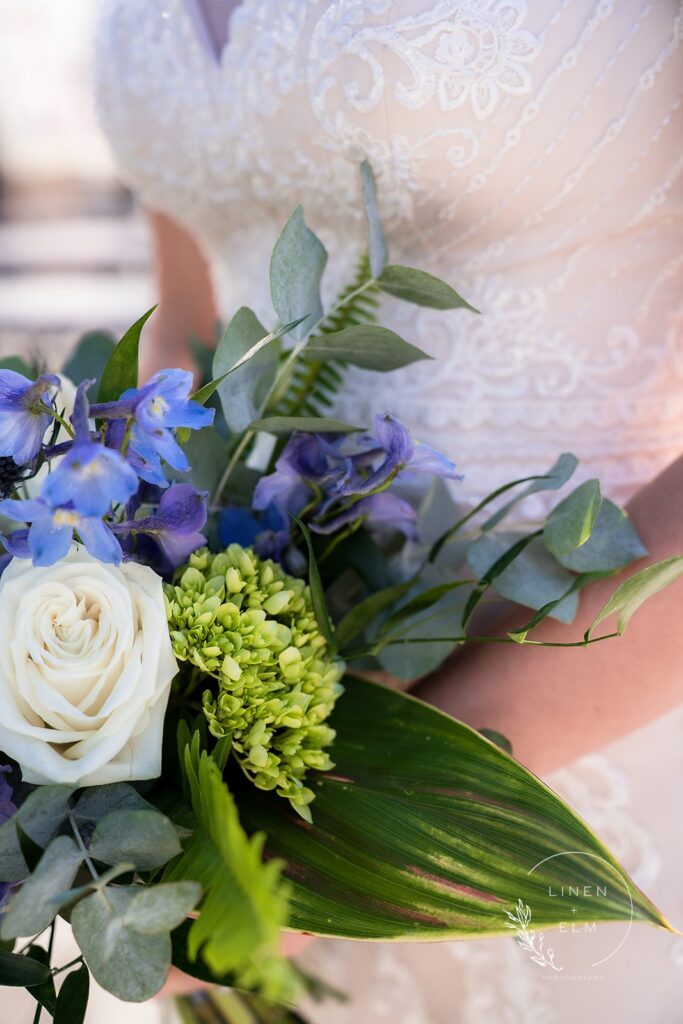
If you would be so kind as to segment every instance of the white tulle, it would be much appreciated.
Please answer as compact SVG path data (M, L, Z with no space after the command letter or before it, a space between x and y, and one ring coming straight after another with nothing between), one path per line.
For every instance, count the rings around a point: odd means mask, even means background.
M211 256L224 315L245 303L272 322L267 286L268 257L278 230L298 202L330 251L329 297L347 280L363 242L364 226L358 206L358 161L369 158L379 179L380 203L394 261L420 266L452 282L483 314L443 313L388 301L382 320L438 358L389 376L353 373L338 411L355 423L386 407L408 420L420 438L444 450L466 475L460 494L470 501L508 480L542 471L565 449L581 457L583 476L600 475L609 494L621 500L680 453L683 442L683 355L680 41L683 15L677 0L243 0L231 15L226 44L217 50L197 28L197 4L177 0L105 0L98 38L98 89L101 118L125 174L143 201L186 224ZM306 1009L319 1024L504 1024L618 1020L678 1024L683 1004L683 954L668 936L640 928L597 980L552 985L511 940L421 947L324 943L308 957L329 979L357 993L349 1004ZM683 903L675 866L683 861L681 786L683 717L678 711L553 780L640 877L671 919L683 924Z

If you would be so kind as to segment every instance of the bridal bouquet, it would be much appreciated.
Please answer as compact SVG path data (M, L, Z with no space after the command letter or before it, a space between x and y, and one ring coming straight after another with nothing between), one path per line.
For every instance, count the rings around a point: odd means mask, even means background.
M450 286L424 272L388 263L369 166L361 174L370 239L356 279L324 313L319 293L327 253L297 209L275 245L269 274L278 327L270 332L247 307L237 311L220 340L206 384L193 393L191 374L171 368L138 383L138 344L147 313L115 344L101 333L86 336L60 376L9 359L0 370L0 526L5 554L0 582L0 984L26 986L42 1011L61 1024L83 1021L90 977L123 1000L146 1001L162 988L172 964L199 979L234 989L205 999L243 999L256 1019L274 1020L272 1003L291 1005L299 989L323 989L278 953L281 929L362 939L438 939L503 934L517 907L532 908L536 928L558 926L567 912L549 893L570 874L606 888L600 901L585 887L573 897L574 921L641 919L667 928L666 921L579 818L511 755L503 736L469 728L410 697L353 675L373 666L407 679L426 674L471 639L533 645L533 631L547 615L571 622L582 586L617 572L646 552L629 519L589 480L569 492L542 523L521 532L505 528L505 519L520 498L567 485L577 461L566 453L544 475L505 484L473 510L456 510L458 470L446 457L414 438L395 413L379 409L373 423L348 424L325 415L349 365L385 373L428 356L376 322L379 294L468 316L476 313ZM573 646L581 647L621 633L642 601L683 571L683 559L672 559L631 575ZM496 594L523 607L518 628L502 637L478 636L471 625L478 603ZM69 920L81 954L67 965L53 961L56 916ZM606 634L600 624L614 613L617 627Z

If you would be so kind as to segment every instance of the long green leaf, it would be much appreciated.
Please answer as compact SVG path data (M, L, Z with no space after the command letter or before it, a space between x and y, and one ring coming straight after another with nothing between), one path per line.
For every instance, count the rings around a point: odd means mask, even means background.
M324 638L334 647L335 643L334 633L324 597L324 592L310 533L307 526L297 517L293 515L292 517L300 528L307 547L309 560L309 584L312 604L318 625Z
M365 159L360 166L360 170L362 189L362 198L368 225L368 250L371 273L376 279L382 273L388 261L388 249L377 207L377 192L375 179L370 163Z
M367 369L385 372L400 368L420 360L432 359L429 355L406 341L394 332L378 325L368 324L359 324L334 333L324 334L311 338L306 347L307 356L327 360L340 360Z
M117 400L126 389L138 387L138 369L140 336L143 328L149 318L156 309L156 305L151 308L124 333L111 355L102 373L98 395L98 402L103 403Z
M396 297L418 305L439 309L449 309L464 308L476 313L480 311L472 306L449 285L427 272L399 265L389 265L384 268L378 280L381 290Z
M375 618L401 598L413 585L412 580L394 585L371 594L352 608L337 625L335 632L336 641L339 648L343 649L365 629Z
M534 775L475 731L415 699L351 677L331 721L338 735L333 751L336 768L311 781L317 791L315 825L305 825L278 799L249 787L238 795L242 820L249 829L267 829L269 853L285 858L292 887L290 927L320 934L365 939L431 939L506 934L506 910L513 910L520 898L532 908L535 928L553 927L567 921L644 921L667 928L667 922L580 818ZM568 899L549 895L563 886L579 886L579 894Z
M323 433L350 433L364 430L364 428L326 417L302 416L280 416L276 415L254 421L249 425L251 430L268 432L274 434L283 434L288 435L295 431Z
M617 630L620 635L624 633L631 617L646 600L672 583L683 573L683 554L653 564L635 574L621 584L600 611L584 636L588 640L600 623L613 614L617 614Z

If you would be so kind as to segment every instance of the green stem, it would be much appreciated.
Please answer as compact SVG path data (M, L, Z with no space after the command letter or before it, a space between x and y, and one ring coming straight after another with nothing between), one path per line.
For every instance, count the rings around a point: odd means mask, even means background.
M53 417L68 434L72 440L75 437L74 432L70 424L65 420L63 416L56 411L52 406L48 406L46 403L40 402L38 408L43 412Z
M52 969L52 973L53 977L65 971L74 966L83 962L83 955L78 956L66 964L60 967Z
M233 452L211 498L211 504L217 504L238 462L244 451L255 436L255 432L251 430L246 430Z
M72 814L69 814L68 818L78 846L80 851L94 881L99 883L99 875L91 859L88 851L84 843L76 822Z

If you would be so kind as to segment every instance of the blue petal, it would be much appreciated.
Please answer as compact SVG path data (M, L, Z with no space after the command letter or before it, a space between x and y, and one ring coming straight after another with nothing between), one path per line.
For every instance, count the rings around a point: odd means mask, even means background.
M245 547L251 547L257 538L263 531L263 526L246 508L227 508L220 514L218 526L220 543L226 547L233 542Z
M31 557L31 552L28 543L28 539L29 529L22 529L14 531L2 537L2 542L9 553L14 557L27 559Z
M64 505L70 503L82 514L100 516L109 511L113 503L125 504L139 487L138 475L118 452L88 441L76 445L68 452L61 463L47 478L42 489L43 497L54 506Z
M28 542L34 565L43 567L50 566L64 557L70 549L73 538L73 525L60 525L52 514L35 520L29 531Z
M102 562L118 564L122 558L122 549L118 540L99 517L81 517L78 524L78 533L83 543L90 554Z
M45 414L35 414L23 409L8 411L0 410L0 456L12 457L17 465L25 465L33 460L40 449L45 432L49 424L49 417Z
M40 499L24 500L6 499L0 502L0 513L10 519L20 522L30 522L44 517L50 514L50 510L46 504Z

